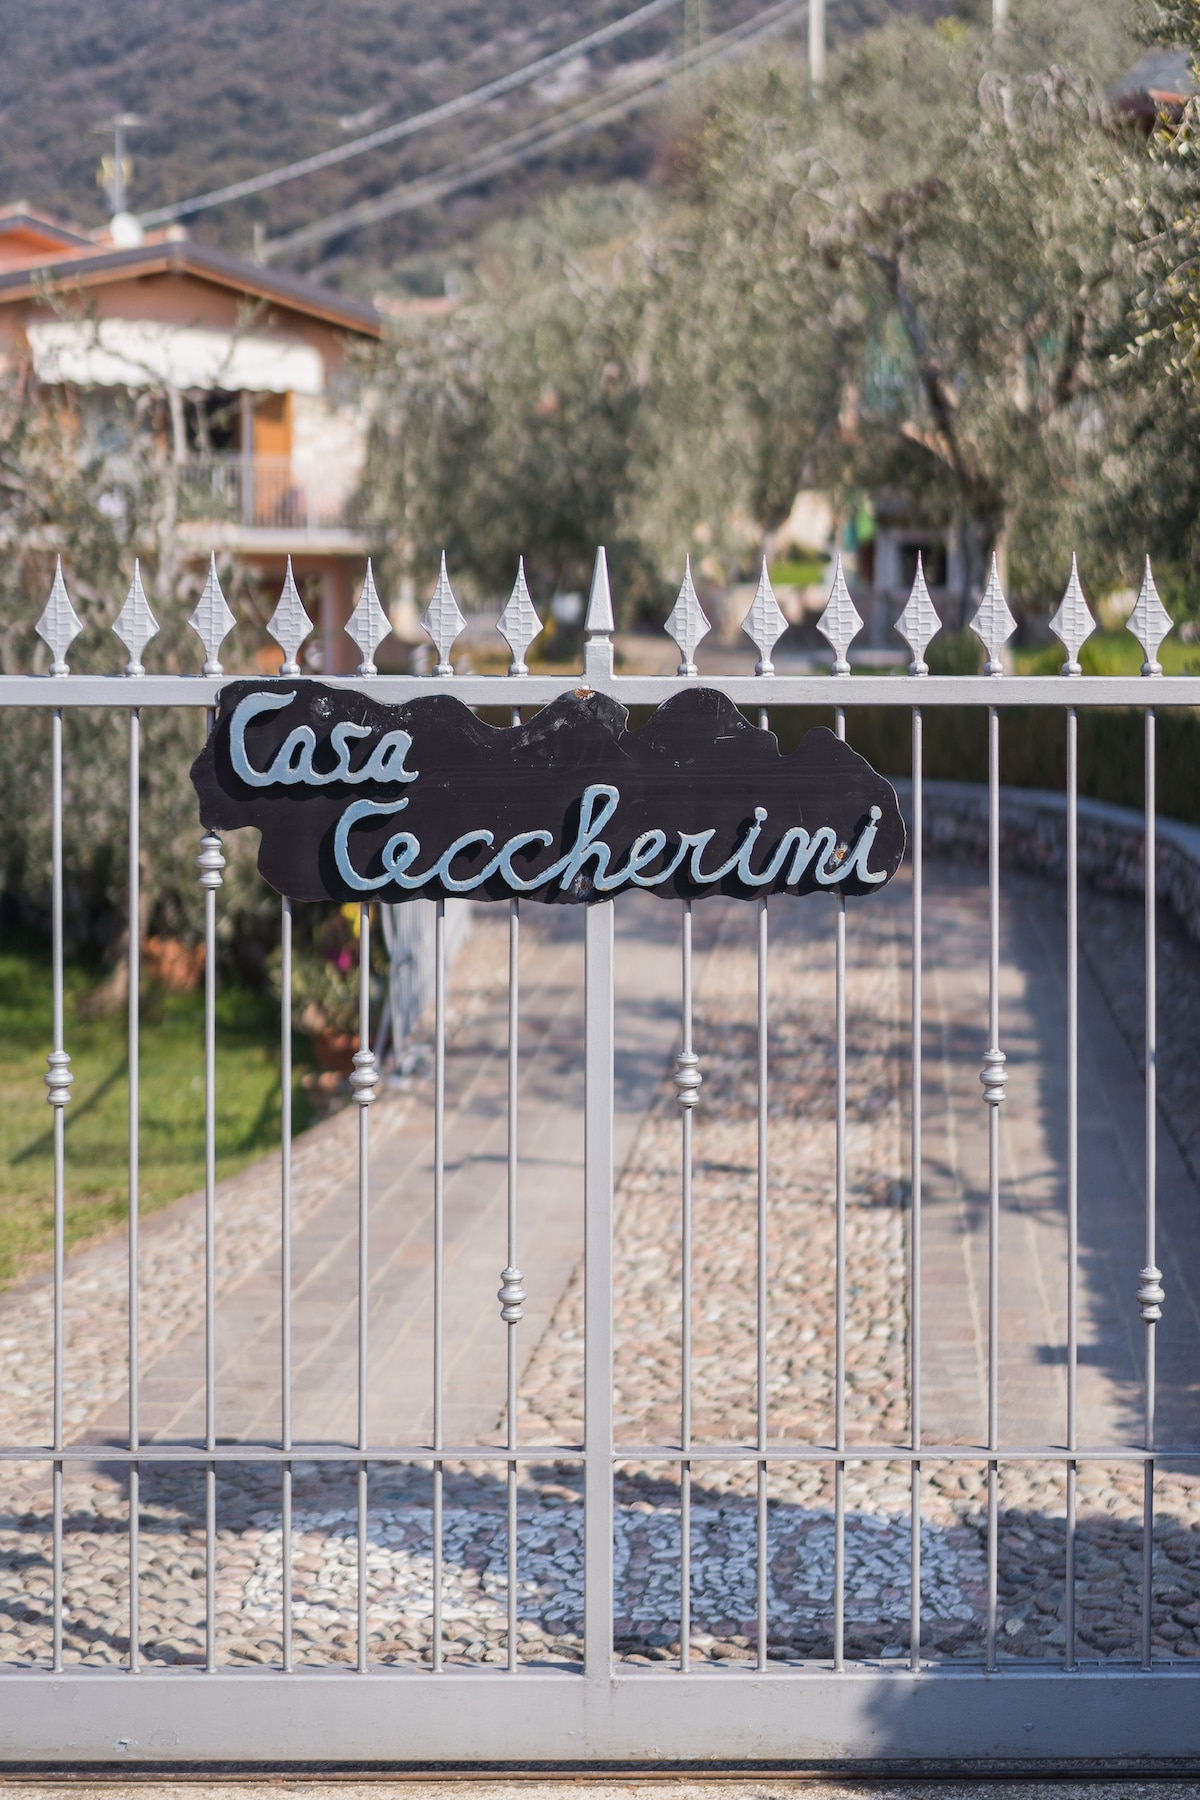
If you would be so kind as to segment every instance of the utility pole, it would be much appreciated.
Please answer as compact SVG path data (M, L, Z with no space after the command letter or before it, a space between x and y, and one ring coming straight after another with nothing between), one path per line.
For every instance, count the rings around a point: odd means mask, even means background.
M810 88L814 96L819 93L825 82L826 70L826 0L809 0L808 11L808 55ZM1004 0L994 0L994 4L1002 4Z
M685 56L697 52L706 40L708 35L707 0L684 0L683 31L683 52Z

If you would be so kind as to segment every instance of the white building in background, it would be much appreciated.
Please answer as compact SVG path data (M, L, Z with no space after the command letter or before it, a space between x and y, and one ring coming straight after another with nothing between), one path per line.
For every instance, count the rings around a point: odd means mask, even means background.
M93 236L17 205L0 211L0 357L6 365L28 358L42 384L81 395L152 389L166 397L170 441L181 466L181 530L199 557L224 548L270 588L280 586L288 555L318 623L313 660L329 673L348 668L354 649L341 630L354 601L370 545L354 507L366 435L354 371L355 349L379 339L381 324L374 306L188 240L177 228L131 243Z

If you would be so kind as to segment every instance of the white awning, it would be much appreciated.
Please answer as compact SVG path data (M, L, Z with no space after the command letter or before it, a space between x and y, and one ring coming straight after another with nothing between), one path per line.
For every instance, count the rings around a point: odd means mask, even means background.
M182 389L321 394L324 388L324 365L320 352L306 344L152 321L107 319L30 321L27 328L35 369L41 381L86 386L169 386Z

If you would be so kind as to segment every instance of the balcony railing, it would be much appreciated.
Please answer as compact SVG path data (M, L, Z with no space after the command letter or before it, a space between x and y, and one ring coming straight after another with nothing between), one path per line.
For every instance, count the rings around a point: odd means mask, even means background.
M233 523L244 526L305 531L355 526L360 523L353 490L323 484L309 475L297 473L289 457L245 457L232 455L195 458L179 466L179 514L184 520Z

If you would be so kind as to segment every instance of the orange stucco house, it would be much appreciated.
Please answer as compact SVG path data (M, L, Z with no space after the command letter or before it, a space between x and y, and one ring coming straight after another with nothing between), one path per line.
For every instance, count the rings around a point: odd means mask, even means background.
M319 619L310 650L313 665L333 674L349 667L355 648L342 634L370 547L353 508L364 454L364 423L353 370L354 350L380 337L380 317L373 306L188 240L177 228L133 243L88 234L19 206L0 210L0 360L29 357L42 384L90 392L151 387L166 398L173 454L180 465L180 530L199 557L223 548L270 586L281 583L288 555L307 590L319 592Z

